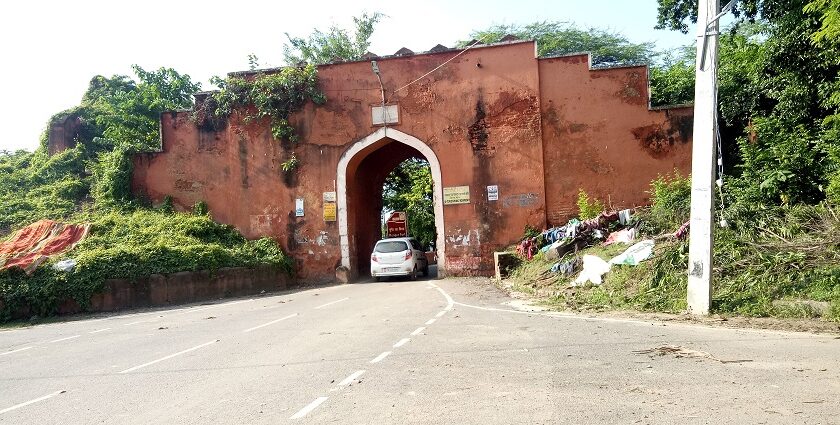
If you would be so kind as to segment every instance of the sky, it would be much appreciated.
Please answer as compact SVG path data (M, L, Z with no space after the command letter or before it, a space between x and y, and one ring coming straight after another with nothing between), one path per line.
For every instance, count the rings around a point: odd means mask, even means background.
M189 75L205 89L215 88L207 82L210 77L248 68L248 54L256 54L262 67L281 66L285 35L306 36L315 28L327 29L331 24L351 28L353 17L365 12L381 12L388 16L376 27L370 51L380 55L392 54L403 46L420 53L439 43L451 47L459 40L466 40L471 31L495 24L525 24L538 21L570 22L584 28L595 27L620 32L632 42L654 41L659 49L670 49L692 43L694 35L655 29L657 0L606 0L583 2L576 0L484 0L480 1L434 0L415 2L360 0L348 1L233 1L145 0L141 2L87 0L61 1L28 0L5 2L0 7L0 57L5 65L0 66L0 116L5 127L0 138L0 150L35 149L49 116L78 104L91 78L96 75L132 75L131 64L137 64L148 70L166 66Z

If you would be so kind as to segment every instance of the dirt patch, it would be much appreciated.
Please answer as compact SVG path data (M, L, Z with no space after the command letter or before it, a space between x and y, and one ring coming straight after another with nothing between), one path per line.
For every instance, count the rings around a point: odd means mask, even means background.
M476 104L475 113L475 119L468 129L468 138L474 152L487 149L489 135L486 117L487 116L483 100L479 99Z
M649 155L654 158L659 159L666 157L671 153L674 142L674 138L666 134L662 126L654 124L635 128L631 130L632 134L639 142L641 148Z

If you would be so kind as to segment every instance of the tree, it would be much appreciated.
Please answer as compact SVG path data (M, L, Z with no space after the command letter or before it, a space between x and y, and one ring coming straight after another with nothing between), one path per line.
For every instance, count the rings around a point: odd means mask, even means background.
M591 52L593 64L604 66L649 63L654 56L654 44L650 42L640 43L632 43L621 34L596 28L580 29L571 24L559 22L542 21L524 25L495 25L483 30L477 30L470 33L471 38L487 43L499 42L505 35L511 34L521 39L531 39L537 41L538 56L558 55L585 52ZM458 44L463 47L467 45L468 41L462 41Z
M694 99L695 67L695 48L691 46L686 46L681 48L662 53L657 64L650 67L651 104L655 106L666 105L673 105L693 103Z
M316 29L307 38L293 37L286 33L289 43L284 46L284 59L289 66L304 62L317 65L332 62L336 60L356 60L361 58L367 51L370 45L370 39L378 22L386 16L381 13L376 12L372 14L364 13L358 17L353 17L354 25L354 31L352 35L345 29L332 25L326 33Z
M831 124L838 108L838 76L840 72L840 44L832 37L838 0L744 0L735 11L739 19L728 35L722 36L719 105L723 120L721 127L729 126L736 131L728 135L729 143L742 134L737 143L737 155L741 163L737 197L754 204L816 203L825 198L829 180L836 178L840 155L836 155L838 142L836 127ZM659 0L658 27L687 31L687 21L696 21L697 0Z
M410 235L418 239L422 246L427 247L436 240L436 234L433 197L433 183L429 163L425 160L412 158L405 161L398 165L387 177L383 187L383 211L406 211L408 219L408 231Z
M163 68L153 71L147 71L136 64L131 67L140 81L135 81L126 76L119 75L108 78L97 76L92 79L88 90L83 97L81 106L91 120L102 130L102 134L98 135L116 144L125 143L141 150L157 149L159 142L159 116L161 112L188 108L192 106L192 95L200 90L200 84L192 82L189 75L182 75L171 68Z

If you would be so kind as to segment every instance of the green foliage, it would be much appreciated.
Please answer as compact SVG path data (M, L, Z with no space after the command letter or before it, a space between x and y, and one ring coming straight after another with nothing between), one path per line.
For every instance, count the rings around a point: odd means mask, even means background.
M777 118L755 118L754 130L758 136L752 141L747 138L738 139L744 161L742 167L741 184L750 187L757 195L749 200L772 204L816 203L823 198L822 188L825 184L826 166L829 162L825 160L826 153L818 135L803 125L792 128Z
M579 218L582 220L586 220L597 217L600 213L604 211L604 205L602 201L595 199L590 199L589 195L582 189L579 189L577 204L579 211Z
M47 265L41 267L30 277L16 269L0 271L0 297L6 304L0 315L0 321L7 320L17 308L28 305L33 307L33 314L44 316L55 314L61 301L70 297L86 308L91 296L102 288L107 279L122 278L135 281L152 274L165 274L183 271L216 270L225 267L246 267L269 266L292 272L291 260L284 255L276 243L269 238L248 242L233 227L215 223L208 216L177 213L171 214L146 210L137 210L133 212L115 212L80 215L78 219L92 221L90 235L64 257L76 259L77 265L72 272L57 272Z
M672 175L659 176L651 182L650 197L651 207L645 216L644 225L644 230L653 234L660 234L666 232L673 232L689 219L690 211L691 181L690 177L683 177L676 169Z
M122 143L133 147L139 151L157 150L160 144L159 125L159 117L161 112L189 108L192 103L192 95L200 89L200 85L192 82L188 75L182 75L170 68L163 68L153 71L147 71L136 65L131 66L139 81L135 81L126 76L114 76L110 78L99 76L93 78L79 108L74 111L86 122L92 123L95 127L93 136L102 137L99 141L106 144L95 143L93 137L79 141L93 145L105 150L115 145L107 143Z
M285 172L291 172L295 170L299 165L299 161L295 155L293 153L288 160L285 161L281 163L281 169Z
M690 45L674 51L670 51L660 55L659 62L656 66L651 66L649 73L651 93L651 105L655 106L666 105L673 105L693 103L694 99L695 59L696 51Z
M116 207L129 205L133 198L130 185L133 168L131 155L135 150L128 145L122 144L115 147L112 151L100 154L98 161L93 162L92 167L93 174L92 179L91 192L96 202L105 207Z
M833 42L840 40L840 0L813 0L804 7L804 11L813 14L819 15L821 20L821 28L813 34L813 38L816 43Z
M722 228L715 231L713 312L751 316L800 317L821 317L840 322L840 220L834 208L823 205L813 206L799 205L741 211L732 219L740 222L747 218L753 221L750 226ZM550 303L559 307L579 310L608 308L679 313L686 309L686 286L688 262L688 241L659 239L652 258L635 266L613 266L600 287L568 288L568 284L572 279L547 272L552 263L538 255L531 261L522 263L512 274L519 288L548 298ZM805 300L831 303L831 309L825 316L810 308L791 308L774 302L780 300ZM576 254L589 254L608 259L625 249L622 245L605 247L595 245ZM640 219L649 220L648 214L642 212Z
M360 59L367 51L370 45L370 39L375 29L376 24L386 15L377 12L372 14L364 13L358 17L354 17L354 31L352 35L345 29L332 25L326 33L316 29L306 38L293 37L286 33L289 43L284 46L284 59L287 64L293 66L304 62L316 65L328 63L338 60L348 61Z
M203 216L209 216L210 212L209 213L209 208L206 202L202 201L198 201L193 205L192 212L193 214Z
M418 159L408 159L397 166L386 178L383 188L383 211L406 211L408 223L408 233L419 241L424 248L436 242L436 232L433 199L433 183L430 166L427 161Z
M45 218L52 219L62 219L70 216L80 209L80 201L89 193L89 186L85 174L85 148L81 145L50 157L43 151L39 150L33 153L22 151L14 153L0 154L0 234L6 233L13 228Z
M501 38L508 34L516 36L521 39L529 39L536 40L539 56L559 55L586 52L591 52L593 65L605 66L648 63L654 55L654 43L632 43L625 37L618 33L596 28L580 29L571 24L560 22L541 21L526 25L502 24L494 25L486 29L473 31L469 37L487 43L498 42ZM469 41L461 41L458 46L465 47Z
M327 100L317 87L317 69L313 64L299 67L286 67L276 72L267 74L261 73L246 77L233 77L217 82L222 85L220 90L207 96L202 104L196 106L192 117L198 126L204 128L216 129L234 113L240 114L246 123L255 119L269 120L274 139L298 142L298 136L288 120L291 114L301 109L308 100L321 105Z
M139 82L124 76L94 77L80 105L53 117L50 124L76 118L79 129L75 147L51 156L47 154L45 135L42 139L42 146L34 152L0 152L0 235L43 218L74 222L93 222L89 237L62 258L77 259L76 269L67 273L53 270L48 264L37 269L31 277L16 269L0 271L0 298L5 303L0 315L0 321L8 320L13 311L30 305L33 314L41 316L54 314L62 300L73 299L86 308L91 295L100 290L106 279L123 278L135 280L156 273L171 273L180 271L213 270L223 267L273 266L291 271L291 263L273 240L246 241L234 228L215 223L210 219L206 205L196 204L195 214L175 213L169 196L157 210L140 209L131 197L130 184L132 169L131 153L159 147L159 114L165 110L179 109L189 106L191 94L200 88L187 77L167 68L149 72L134 66Z

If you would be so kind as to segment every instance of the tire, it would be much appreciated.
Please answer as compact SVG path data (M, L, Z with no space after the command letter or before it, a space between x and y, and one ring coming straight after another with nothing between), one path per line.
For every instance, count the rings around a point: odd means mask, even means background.
M383 280L383 278L378 276L373 278L376 280L374 281L378 282L382 282Z
M422 273L424 278L425 277L429 277L429 266L428 262L427 262L424 267Z
M409 279L413 281L414 281L417 279L418 271L416 265L415 265L413 270L409 276Z

